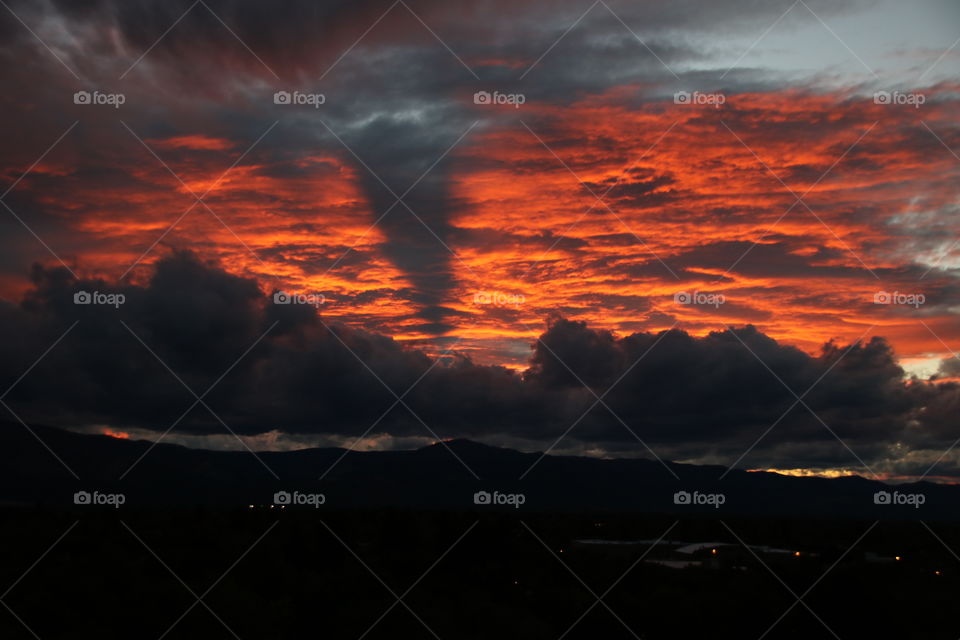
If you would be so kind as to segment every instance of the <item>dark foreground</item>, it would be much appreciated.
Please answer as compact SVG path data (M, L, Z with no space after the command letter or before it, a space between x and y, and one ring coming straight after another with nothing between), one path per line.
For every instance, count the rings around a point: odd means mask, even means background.
M146 511L82 509L55 512L12 508L0 512L2 600L0 638L242 638L436 638L447 639L672 638L841 638L956 639L960 632L955 606L960 590L960 525L948 523L737 519L676 519L672 516L550 516L517 512L338 512L260 507L240 510ZM707 542L702 549L679 551L686 543Z

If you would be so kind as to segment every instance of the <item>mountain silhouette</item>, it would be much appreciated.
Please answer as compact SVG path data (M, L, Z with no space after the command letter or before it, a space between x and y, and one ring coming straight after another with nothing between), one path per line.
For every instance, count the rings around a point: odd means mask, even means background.
M621 512L761 516L955 520L960 513L960 487L926 482L892 485L856 476L830 478L786 476L767 472L729 471L723 466L681 464L643 459L602 459L525 453L464 440L437 443L417 450L352 452L341 448L320 448L279 452L216 451L66 431L62 429L0 422L0 504L27 506L73 506L76 491L124 494L123 508L206 505L234 508L271 508L276 492L323 494L322 509L400 508L456 510L495 509L541 512ZM494 496L488 504L474 502L478 491ZM499 505L495 496L523 495L522 504L501 497ZM922 494L921 505L898 502ZM883 504L884 492L892 504Z

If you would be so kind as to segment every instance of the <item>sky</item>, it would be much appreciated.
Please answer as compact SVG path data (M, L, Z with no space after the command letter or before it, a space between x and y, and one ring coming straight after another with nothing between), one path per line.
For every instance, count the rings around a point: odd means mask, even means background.
M699 1L693 2L289 2L280 7L245 1L7 1L0 12L3 72L0 225L0 373L9 419L220 448L291 448L324 444L391 449L460 436L528 450L607 456L638 456L763 468L952 480L959 471L956 410L960 399L960 199L960 5L954 2ZM76 293L104 294L78 305Z

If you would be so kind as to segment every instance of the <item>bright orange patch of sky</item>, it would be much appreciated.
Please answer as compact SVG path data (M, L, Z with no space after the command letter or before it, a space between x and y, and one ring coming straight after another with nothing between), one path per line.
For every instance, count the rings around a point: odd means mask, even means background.
M907 364L950 355L942 342L960 347L960 329L950 313L930 314L872 304L876 291L923 291L935 282L899 277L895 269L917 259L932 264L933 257L898 251L892 233L921 196L925 211L956 203L956 161L945 149L907 143L928 135L920 125L950 122L950 104L929 98L923 113L874 104L862 97L794 92L731 95L721 109L656 102L624 107L624 97L644 90L626 85L565 108L528 103L510 119L479 130L452 155L455 235L448 239L457 284L445 304L462 314L451 334L463 339L458 348L483 361L523 367L529 342L541 331L543 318L552 311L621 333L679 327L696 334L750 322L777 339L814 352L825 340L887 336ZM266 293L275 288L325 294L324 315L366 327L438 351L435 337L421 332L406 277L379 249L386 240L360 185L363 169L340 151L320 151L278 167L254 154L223 175L248 142L190 133L147 141L183 184L134 140L103 151L102 160L127 176L107 189L71 176L73 150L68 140L17 187L25 192L46 184L40 199L85 239L78 250L60 247L83 271L114 280L137 260L133 278L149 278L149 265L170 247L191 248L220 260L229 270L258 277ZM716 307L677 305L673 297L679 290L722 293L726 303ZM691 266L678 278L689 255L719 248L729 260L707 267ZM519 304L476 304L478 291L523 297ZM0 282L6 297L21 292L25 283L8 277ZM791 266L770 265L767 247L797 261ZM732 243L758 244L728 272L743 251ZM879 280L866 267L886 274Z

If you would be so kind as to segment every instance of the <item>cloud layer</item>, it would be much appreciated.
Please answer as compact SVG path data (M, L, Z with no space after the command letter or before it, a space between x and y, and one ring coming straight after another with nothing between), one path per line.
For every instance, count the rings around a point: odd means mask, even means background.
M2 378L12 382L29 370L5 399L23 419L72 427L98 427L118 431L131 428L184 435L281 433L343 438L465 437L529 448L546 448L563 436L558 450L649 456L646 446L665 458L734 463L744 453L743 467L859 467L860 461L892 471L891 457L946 448L954 438L952 422L960 395L957 382L906 380L887 341L879 337L848 345L827 343L816 357L774 340L749 324L697 337L680 330L620 336L554 315L529 353L529 367L523 372L478 364L455 352L436 361L385 336L330 322L306 304L279 304L252 279L236 276L185 251L162 258L148 284L114 287L103 281L74 281L63 268L34 270L34 286L19 305L0 308L3 335L20 337L1 346ZM122 305L74 304L76 292L123 295ZM930 457L909 462L914 473ZM31 364L55 342L56 346L31 369Z
M954 54L889 35L860 56L872 72L834 40L828 67L803 72L777 57L785 47L795 56L811 53L799 34L829 36L818 17L855 44L845 24L884 14L859 3L808 3L809 10L722 2L600 4L586 13L578 3L489 2L463 13L436 2L287 3L282 11L239 0L183 8L165 2L11 3L64 64L15 21L4 22L8 96L2 107L6 121L16 123L0 162L14 189L4 200L21 220L5 215L1 291L12 301L29 285L22 276L37 259L65 262L85 276L147 278L161 247L188 248L272 287L325 294L329 316L439 350L458 337L477 360L521 368L542 316L554 312L617 332L660 331L675 323L697 336L730 324L753 323L774 337L814 353L828 339L854 340L876 323L912 366L941 357L960 337L951 301L956 292L958 100ZM728 303L718 308L675 305L672 294L692 289L722 292ZM121 109L71 103L77 89L125 94ZM879 291L925 295L924 309L871 304ZM923 106L873 103L876 89L923 93ZM525 95L523 107L473 104L476 90ZM322 106L273 104L275 90L325 94ZM677 91L724 95L722 106L674 103ZM475 304L477 292L522 296L521 305ZM951 19L933 4L915 13L928 26ZM40 163L30 166L73 121L78 122ZM889 61L892 50L916 67L914 75ZM782 16L767 40L755 38ZM770 53L766 65L753 65L758 52Z

